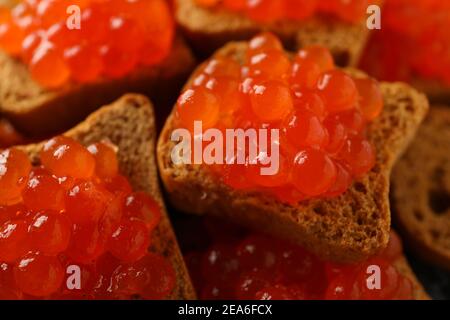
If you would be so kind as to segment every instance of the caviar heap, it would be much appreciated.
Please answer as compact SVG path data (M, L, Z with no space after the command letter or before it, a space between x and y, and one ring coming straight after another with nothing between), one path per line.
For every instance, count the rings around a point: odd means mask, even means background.
M450 2L438 0L387 0L383 12L383 25L382 29L373 33L362 60L362 68L366 70L378 78L390 81L410 81L417 77L436 80L446 86L450 86L450 38L448 34L450 27Z
M171 48L174 31L173 22L168 5L165 0L24 0L13 8L0 10L0 48L12 56L20 58L28 67L33 78L45 88L58 88L71 81L82 83L93 82L101 77L119 78L133 71L138 65L151 66L160 63L168 54ZM72 24L79 22L79 28L73 28Z
M197 4L209 8L223 8L226 10L243 14L256 21L263 22L271 22L288 19L289 20L303 20L313 16L317 13L333 15L341 20L352 23L358 23L365 17L367 8L370 4L375 4L379 2L378 0L196 0Z
M307 300L311 299L342 300L413 299L413 285L411 281L398 272L393 262L402 255L402 246L398 236L392 231L388 246L382 253L362 263L345 265L322 261L299 246L266 236L233 229L224 231L227 226L216 221L208 221L203 229L203 240L208 236L211 243L206 249L198 244L190 244L193 249L185 257L200 299L284 300ZM367 268L374 265L380 268L380 289L368 289L367 280L372 273L367 273Z
M162 299L170 293L175 283L174 271L170 263L163 257L148 251L152 230L158 225L161 215L159 204L143 192L133 192L126 178L119 174L117 158L113 146L102 142L93 144L86 148L70 138L59 136L48 141L40 153L41 166L32 166L26 154L15 148L7 149L0 153L0 299L20 299L35 298L58 299L117 299L135 297L147 299Z
M249 43L243 65L228 57L217 55L200 67L190 87L180 97L176 105L175 120L178 127L193 129L193 121L201 121L204 129L210 128L227 129L270 128L279 130L279 163L278 173L274 175L262 175L260 171L261 164L248 161L241 165L227 159L223 160L224 165L207 165L211 172L218 175L228 185L236 189L266 192L284 202L293 203L310 198L337 196L346 191L354 179L368 172L375 165L375 151L373 146L366 138L366 125L379 115L383 107L383 99L378 83L371 78L355 78L335 68L331 54L327 49L316 46L304 48L291 57L284 51L278 39L269 32L254 37Z

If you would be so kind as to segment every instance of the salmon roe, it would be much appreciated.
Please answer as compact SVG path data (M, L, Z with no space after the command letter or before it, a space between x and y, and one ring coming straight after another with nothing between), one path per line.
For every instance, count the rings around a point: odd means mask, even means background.
M148 251L152 232L158 225L161 218L161 208L158 202L144 192L133 192L126 178L120 175L115 147L107 142L94 143L86 148L71 138L60 136L47 141L40 153L41 166L33 166L24 152L14 148L3 150L0 156L0 299L44 298L49 299L111 299L139 297L149 299L163 299L171 292L175 284L175 275L171 263L164 258ZM80 287L70 288L66 284L71 274L68 268L75 265L80 268Z
M371 4L375 4L379 2L375 0L280 0L196 0L198 5L208 8L222 8L229 11L243 14L256 21L263 22L272 22L285 19L292 20L304 20L318 13L332 15L341 20L352 23L358 23L365 17L367 7Z
M93 82L101 77L118 78L130 73L138 66L152 66L158 64L165 59L171 49L174 33L174 25L169 6L165 0L24 0L11 9L1 9L0 14L0 48L9 54L22 60L28 67L32 77L45 88L58 88L71 81L79 83ZM80 8L79 16L75 16L73 11L67 11L69 7L73 8L74 4ZM70 23L79 21L79 28L73 28Z
M355 78L336 68L330 52L323 47L313 46L302 49L292 56L285 52L280 42L272 33L262 33L249 42L244 63L240 64L231 58L219 55L204 63L196 73L190 85L178 100L175 111L175 118L179 126L193 131L194 121L202 121L204 133L208 128L227 129L279 129L279 138L274 137L274 143L279 145L279 171L273 175L262 175L260 170L263 166L258 160L264 160L264 151L259 151L256 163L250 158L249 147L245 148L245 162L237 162L224 155L223 161L215 161L215 165L204 165L232 188L266 192L284 202L293 203L310 198L338 196L346 191L353 181L371 170L375 163L375 148L366 137L366 125L378 117L383 108L383 99L378 83L372 78ZM235 154L239 154L243 147L234 142ZM261 145L260 139L256 138L249 143ZM196 147L192 141L192 151ZM270 141L267 149L270 154Z
M409 82L418 77L437 81L446 86L450 86L450 39L448 32L450 25L450 2L437 0L387 0L383 9L383 28L374 32L365 51L361 63L361 67L378 78L389 81L404 81Z
M6 119L0 117L0 148L6 148L15 145L23 144L25 141L25 137L21 135L13 125Z
M196 228L205 236L197 243L192 241L185 258L200 299L287 300L376 300L380 299L405 300L414 299L412 282L396 270L394 263L402 255L402 246L399 238L392 230L388 246L379 254L363 262L351 264L341 264L323 261L299 246L285 241L275 239L265 235L257 234L244 230L236 231L236 226L230 226L230 231L222 221L208 220ZM368 266L379 266L380 289L368 289L367 282L371 274L367 272ZM205 237L209 240L205 248Z

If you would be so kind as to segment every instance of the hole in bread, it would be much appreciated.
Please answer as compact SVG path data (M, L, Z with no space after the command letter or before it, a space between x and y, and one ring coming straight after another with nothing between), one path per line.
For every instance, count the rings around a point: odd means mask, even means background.
M321 206L317 206L313 208L313 211L317 214L323 216L327 215L326 214L325 209Z
M429 193L429 204L433 212L438 215L446 213L450 208L450 194L442 190L431 190Z
M365 193L367 192L366 186L361 182L356 182L354 185L355 188L358 192Z
M440 232L438 230L434 229L430 229L430 233L433 239L434 240L438 240L440 237Z
M417 210L415 210L414 213L414 217L420 222L422 222L424 220L424 216L422 212Z
M413 113L414 112L414 108L412 104L408 104L406 107L406 111L410 113Z
M342 51L344 52L339 52L333 53L334 59L335 59L335 63L337 66L344 67L349 65L350 59L350 53L347 51Z

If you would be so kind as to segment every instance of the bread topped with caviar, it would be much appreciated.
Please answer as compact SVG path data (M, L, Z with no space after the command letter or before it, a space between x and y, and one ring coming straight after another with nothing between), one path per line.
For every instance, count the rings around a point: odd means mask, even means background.
M103 141L107 141L116 147L120 173L128 179L134 191L143 191L154 198L161 209L161 219L156 228L152 232L149 250L168 259L175 270L176 278L175 286L168 299L195 299L195 292L193 288L167 214L158 184L158 178L155 157L155 142L156 136L153 106L146 97L135 94L129 94L122 97L110 105L104 107L90 115L87 119L72 129L65 133L65 136L75 139L85 146ZM42 142L24 147L35 165L40 163L39 154L43 146Z
M206 7L198 4L196 0L175 0L175 19L196 50L205 54L210 54L214 51L230 41L246 40L262 31L270 31L276 33L283 41L288 48L295 49L308 45L317 44L329 47L338 65L343 66L354 66L358 61L369 34L369 30L366 26L365 16L360 22L351 23L340 21L332 16L316 17L306 19L302 18L301 21L289 20L272 21L266 22L252 20L239 12L231 12L222 8ZM295 8L290 11L298 13L307 12L309 8L302 9ZM306 7L314 6L315 1L300 3ZM270 1L259 5L270 7ZM275 14L268 9L266 15ZM273 1L275 8L279 1Z
M450 104L450 63L448 59L450 55L450 39L447 31L450 26L450 20L447 15L450 9L450 3L446 1L437 1L432 3L425 0L415 0L415 2L391 0L383 7L383 13L382 28L372 33L361 60L361 67L376 78L386 80L399 80L407 82L427 94L430 102L438 104Z
M304 200L295 194L294 188L275 189L273 194L248 190L241 186L260 178L249 179L246 172L227 175L233 169L225 165L215 170L213 165L209 171L204 166L181 163L174 164L171 154L177 144L171 140L171 135L178 126L177 119L184 112L182 108L176 107L167 121L159 139L157 151L161 178L174 206L182 211L202 215L217 215L270 234L292 240L325 259L347 262L362 260L374 254L387 245L391 220L388 197L390 173L392 166L411 140L429 108L426 97L404 83L380 83L380 95L385 108L366 127L367 141L362 144L373 146L372 161L364 158L352 164L369 171L352 178L347 188L340 189L339 195L308 197ZM301 171L305 178L298 177L296 187L307 193L313 192L311 185L323 187L319 184L333 172L326 163L318 161L319 165ZM245 61L248 50L256 49L244 42L233 42L218 51L214 57L231 60L240 65ZM269 117L285 110L268 101L267 110L258 112L258 117ZM204 99L205 109L201 109L201 102L194 106L210 116L214 114L214 100ZM306 158L314 159L316 152L311 150L294 159L296 163L303 164ZM265 91L274 92L276 97L286 97L285 89L271 91L262 87L253 90L258 95ZM306 138L315 138L311 145L318 145L327 139L318 131ZM186 90L187 94L181 96L179 103L192 102L193 92ZM199 69L186 85L187 89L202 77ZM230 188L231 183L224 183L223 177L229 180L231 176L242 185ZM271 72L282 64L280 59L270 65ZM299 132L291 141L306 139L304 134ZM360 72L349 70L357 78L365 78ZM309 100L307 107L314 112L315 104ZM309 69L300 74L307 77L300 81L308 81ZM341 71L333 71L341 75L343 83L348 80ZM307 55L303 50L296 57L303 58ZM278 81L272 88L283 88ZM227 97L233 97L232 92L224 91ZM273 41L265 41L266 45L274 45ZM254 100L262 106L265 101ZM240 89L245 90L245 80ZM228 68L217 72L229 72ZM294 199L283 200L292 195ZM226 100L231 107L233 101ZM254 117L257 110L252 107ZM344 96L338 93L337 99ZM356 155L348 160L357 159ZM338 190L328 189L331 193ZM319 49L312 47L313 52ZM214 82L206 82L212 86Z
M126 19L117 22L119 27L130 28L117 31L122 36L111 31L100 35L106 24L102 17L89 18L93 8L98 11L92 13L99 15L102 10L120 10L106 3L96 5L93 0L86 3L94 3L92 7L82 8L81 30L67 29L59 23L40 26L41 30L48 28L50 44L30 33L21 51L0 38L0 112L4 114L24 133L35 136L44 136L64 131L77 123L97 108L113 101L128 92L135 92L147 95L159 106L157 116L164 116L164 106L172 104L171 97L181 86L183 82L194 66L194 59L189 49L181 38L175 35L169 35L161 41L172 38L169 52L165 52L162 61L157 48L137 49L135 44L146 44L144 36L129 25L141 15L147 15L155 10L167 10L159 13L160 20L151 19L147 21L157 27L170 23L164 30L168 33L175 33L175 28L169 10L157 7L168 6L161 0L148 2L139 0L128 5L145 7L139 12L121 12L120 18ZM109 47L98 47L102 61L94 52L84 51L77 37L84 39L90 38L93 46L84 50L96 50L97 43L91 37L106 37L109 33L115 42ZM65 49L65 66L61 64L60 56L52 55L53 42L58 50ZM126 72L137 58L130 50L136 50L137 54L142 54L140 62ZM24 2L17 6L30 6L33 2ZM62 17L67 18L65 6ZM33 8L28 8L35 19ZM67 80L68 65L71 73ZM157 37L153 36L154 41L159 41ZM27 62L33 55L35 59ZM56 5L65 3L56 1ZM147 3L150 8L144 10ZM155 63L150 59L159 59ZM99 75L99 66L103 68ZM42 41L37 46L36 41Z
M409 249L424 259L436 265L446 269L450 269L450 245L449 241L450 219L450 155L449 151L450 141L450 109L446 106L438 106L432 105L429 113L412 144L396 165L392 175L391 204L393 208L393 218Z

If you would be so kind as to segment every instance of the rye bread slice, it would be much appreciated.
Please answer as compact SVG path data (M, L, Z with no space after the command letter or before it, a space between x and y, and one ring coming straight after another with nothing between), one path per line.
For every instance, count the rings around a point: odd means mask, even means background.
M89 114L101 106L112 102L127 92L135 92L144 94L152 98L157 105L162 108L172 103L171 98L177 92L194 66L194 59L189 49L179 37L175 39L170 55L159 65L152 67L139 67L129 75L118 79L101 79L89 84L80 84L70 83L57 90L50 90L43 88L31 78L26 65L0 51L0 112L9 118L20 131L29 135L38 136L50 135L66 130L82 120ZM164 116L167 112L157 109L157 116Z
M414 273L414 272L411 268L406 258L406 257L403 256L399 258L394 262L394 265L398 272L409 279L412 282L413 286L413 295L415 300L429 300L431 299Z
M426 94L430 102L430 103L441 104L445 104L450 105L450 86L446 85L441 82L435 80L427 79L417 77L410 82L416 88Z
M303 21L279 21L274 23L264 24L256 22L242 15L228 12L224 10L204 8L196 4L194 0L175 0L175 18L180 27L195 49L202 55L206 56L231 41L246 40L262 31L271 31L278 35L289 49L296 49L308 45L318 44L328 47L331 51L337 64L341 66L356 66L368 38L369 32L365 20L358 24L351 24L339 21L332 17L316 17Z
M121 171L129 180L135 191L143 191L153 196L160 203L162 210L162 219L152 236L150 250L166 257L171 261L176 272L177 280L176 287L168 299L195 299L195 292L193 288L166 211L158 183L158 177L155 156L155 150L156 134L154 120L154 113L152 105L146 97L135 94L127 94L112 104L104 107L92 114L84 121L64 134L86 145L106 139L118 147L118 157ZM43 143L29 145L24 147L35 164L39 162L38 155Z
M202 215L207 214L221 216L246 226L296 242L325 259L347 262L362 260L376 253L387 245L390 227L389 188L389 177L392 166L413 137L428 109L428 103L425 96L403 83L382 83L381 88L384 98L385 107L381 115L368 127L368 137L377 149L376 165L371 171L353 184L345 194L332 199L315 199L302 202L295 206L284 204L272 198L256 193L236 191L215 178L206 170L197 165L174 165L170 158L171 150L176 144L170 140L171 131L175 128L173 111L169 117L159 138L157 154L161 177L173 205L182 211ZM216 53L233 58L242 63L247 44L238 42L228 44Z
M410 249L429 262L450 270L450 110L448 106L432 106L428 116L419 130L415 139L404 155L395 166L392 176L391 203L393 210L393 219Z

